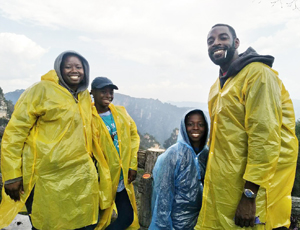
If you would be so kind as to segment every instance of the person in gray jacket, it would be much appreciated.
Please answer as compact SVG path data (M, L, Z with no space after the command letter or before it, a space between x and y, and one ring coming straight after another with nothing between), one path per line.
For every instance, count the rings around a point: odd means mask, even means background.
M87 88L89 84L89 65L84 57L73 51L66 51L59 55L55 61L54 68L41 77L41 81L28 88L21 96L16 104L14 112L5 130L1 146L1 168L4 184L3 198L0 207L0 229L8 225L25 204L32 221L33 229L50 230L77 229L94 229L98 221L99 213L99 194L98 175L92 157L92 133L91 122L92 116L91 99Z

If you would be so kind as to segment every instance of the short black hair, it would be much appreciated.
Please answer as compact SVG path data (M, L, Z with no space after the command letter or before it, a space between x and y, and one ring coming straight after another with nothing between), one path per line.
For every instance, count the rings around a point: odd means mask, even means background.
M199 109L194 109L196 110L193 110L187 113L184 119L184 123L186 124L187 120L188 117L195 114L198 114L203 117L203 118L205 122L205 132L202 138L201 139L201 144L204 146L206 143L207 138L209 130L208 124L206 118L206 116L205 116L203 111Z
M201 115L205 121L205 116L202 110L198 109L194 109L196 110L193 110L189 112L185 115L185 120L184 118L185 124L187 122L187 118L192 115L197 114Z
M223 24L219 23L220 24L215 24L214 27L213 25L211 29L212 29L218 26L223 26L228 27L228 28L231 33L233 37L233 39L237 38L235 30L233 27L227 24Z

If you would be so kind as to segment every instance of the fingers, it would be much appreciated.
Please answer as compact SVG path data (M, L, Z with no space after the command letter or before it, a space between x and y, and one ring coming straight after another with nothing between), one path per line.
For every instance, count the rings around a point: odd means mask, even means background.
M239 226L240 220L239 222L239 218L235 217L234 220L235 221L235 225Z
M22 181L13 182L15 183L8 184L4 186L5 190L5 192L9 197L15 201L19 201L20 199L20 194L24 194L23 181L21 180Z
M251 226L250 225L250 221L249 220L245 220L244 222L244 226L247 227Z
M132 183L136 178L136 175L132 175L131 178Z
M133 180L130 178L128 178L128 184L130 184Z
M10 190L6 188L5 187L5 191L8 196L15 201L19 201L20 199L20 191L15 189Z
M19 190L15 190L13 193L13 200L15 201L19 201L20 199L20 191Z
M254 227L254 219L248 219L236 218L235 216L235 223L237 226L244 227Z
M253 220L250 220L250 226L253 227L254 227L255 223L255 219L251 219Z
M135 180L137 175L137 174L136 170L129 170L128 175L128 182L129 184Z
M20 191L22 195L26 192L24 192L23 182L21 185Z
M134 177L129 177L128 180L129 185L132 181L133 182L136 178Z

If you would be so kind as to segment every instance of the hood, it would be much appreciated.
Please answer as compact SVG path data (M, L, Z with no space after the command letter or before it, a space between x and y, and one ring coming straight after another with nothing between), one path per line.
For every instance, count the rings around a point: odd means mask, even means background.
M199 109L190 109L192 110L188 110L183 116L181 120L177 142L183 143L184 144L193 149L193 148L190 142L187 132L186 133L185 119L190 113L194 111L198 111L204 118L206 127L206 131L201 141L203 142L201 143L205 145L207 142L209 130L209 128L208 124L207 119L203 111Z
M260 62L272 67L274 61L274 57L269 55L260 55L251 47L249 47L245 52L240 54L238 58L233 62L232 63L228 69L228 70L225 76L222 76L221 71L220 72L220 80L221 88L222 88L224 84L229 77L234 76L239 72L247 65L253 62Z
M78 53L74 51L66 51L62 53L56 58L56 59L54 63L54 69L56 72L59 79L59 84L67 89L74 95L76 95L81 92L87 89L89 85L89 66L88 62L83 56ZM64 55L66 55L67 54L74 54L79 57L82 62L84 70L84 77L83 81L79 84L77 91L75 92L66 84L62 76L61 71L61 66Z

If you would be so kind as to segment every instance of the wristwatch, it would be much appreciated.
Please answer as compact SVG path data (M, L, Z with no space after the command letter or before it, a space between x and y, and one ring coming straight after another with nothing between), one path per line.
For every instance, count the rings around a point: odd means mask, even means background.
M257 194L256 194L250 189L244 189L244 195L248 198L252 199L256 198Z

